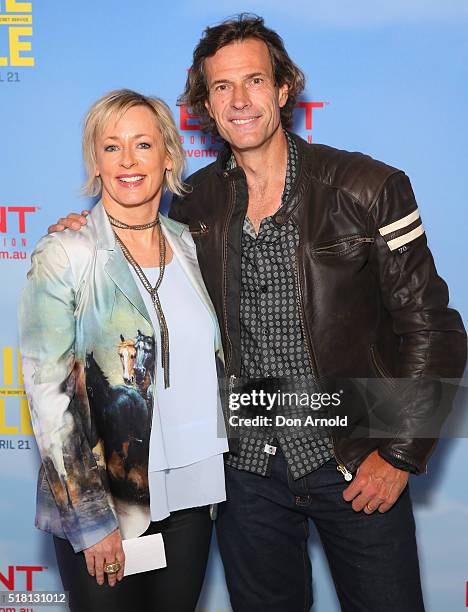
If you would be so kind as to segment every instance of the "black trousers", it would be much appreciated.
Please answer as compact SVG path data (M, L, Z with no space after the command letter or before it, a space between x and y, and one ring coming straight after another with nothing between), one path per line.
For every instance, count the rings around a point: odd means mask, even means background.
M424 612L415 535L415 527L408 487L388 512L368 515L353 510L350 503L344 501L341 494L348 484L336 469L337 463L333 458L312 473L296 481L292 479L280 448L272 459L270 475L266 477L226 467L227 501L219 507L216 529L232 606L234 612L307 612L313 603L311 569L307 546L309 519L313 519L325 550L342 610L346 612Z
M105 582L102 586L98 585L95 578L88 574L83 552L75 553L68 540L54 537L56 555L64 590L69 592L70 608L71 612L137 612L141 611L168 612L193 612L199 597L205 573L212 530L212 524L208 507L204 507L173 512L168 518L158 522L152 522L144 535L161 532L164 540L167 563L168 567L125 577L112 588Z

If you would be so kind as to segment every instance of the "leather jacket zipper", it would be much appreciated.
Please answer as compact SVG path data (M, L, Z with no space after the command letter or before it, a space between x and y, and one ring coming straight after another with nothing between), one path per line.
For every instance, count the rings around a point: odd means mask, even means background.
M227 320L227 237L229 224L234 206L234 187L232 181L229 181L230 198L228 210L223 230L223 320L228 352L227 350L225 370L227 374L229 371L230 365L232 358L232 344L229 336Z
M344 464L339 464L336 469L342 473L344 478L347 482L351 481L353 477L351 472L349 472Z
M300 280L298 255L296 252L294 274L295 272L297 291L297 299L301 326L311 369L314 378L315 384L319 387L317 376L316 358L309 335L306 330L304 319L303 302L303 295ZM341 472L344 478L347 482L352 480L353 476L346 466L338 456L336 450L336 442L332 431L329 432L332 440L333 454L337 463L337 470ZM298 227L293 219L294 226Z
M234 387L236 378L236 375L232 374L229 377L228 394L228 398L230 398L230 396Z
M317 253L335 255L339 255L346 252L353 247L359 244L366 243L374 243L374 238L366 237L356 237L345 240L341 240L341 241L314 248L312 252ZM340 251L337 247L343 247Z
M209 231L209 227L203 222L199 221L198 227L189 227L189 230L192 236L199 236L205 234Z
M314 383L318 386L316 362L309 336L306 332L304 320L303 303L303 297L299 274L298 256L296 252L295 261L295 267L294 272L296 280L297 291L296 295L302 333L304 338L310 366L314 380Z

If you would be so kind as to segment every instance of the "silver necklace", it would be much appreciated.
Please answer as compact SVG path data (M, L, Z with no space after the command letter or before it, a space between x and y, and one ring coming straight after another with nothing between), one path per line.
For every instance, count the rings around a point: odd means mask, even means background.
M139 230L143 230L151 228L155 226L159 223L159 215L152 221L148 223L142 224L130 225L123 222L115 218L108 213L107 214L111 225L122 229Z
M165 270L166 248L165 238L161 229L159 218L158 216L155 221L145 225L152 227L158 224L159 236L159 256L160 262L158 278L154 287L152 287L148 279L128 248L114 230L115 237L120 246L125 257L136 273L143 286L150 295L152 301L159 321L161 340L161 363L164 375L164 388L170 387L169 366L169 333L166 321L159 297L157 292L163 279ZM146 227L140 226L129 226L115 219L110 220L112 225L126 229L147 229ZM121 225L113 224L112 220L122 224Z

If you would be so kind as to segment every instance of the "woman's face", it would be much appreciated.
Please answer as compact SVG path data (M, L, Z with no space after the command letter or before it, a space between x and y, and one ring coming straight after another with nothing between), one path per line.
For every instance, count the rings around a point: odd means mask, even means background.
M102 196L104 204L115 203L128 208L149 203L158 205L162 191L165 170L173 167L165 149L162 136L158 127L156 118L150 109L141 105L130 108L118 120L116 114L112 115L95 141L96 161L96 176L100 176L102 181Z

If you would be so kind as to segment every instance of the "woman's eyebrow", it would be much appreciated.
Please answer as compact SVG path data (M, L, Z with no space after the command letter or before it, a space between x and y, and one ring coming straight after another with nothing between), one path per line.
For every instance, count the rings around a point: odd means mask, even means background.
M146 137L150 138L152 136L149 134L144 133L140 134L137 134L131 137L136 138ZM117 136L106 136L105 139L106 140L110 139L111 140L117 140L121 139Z

